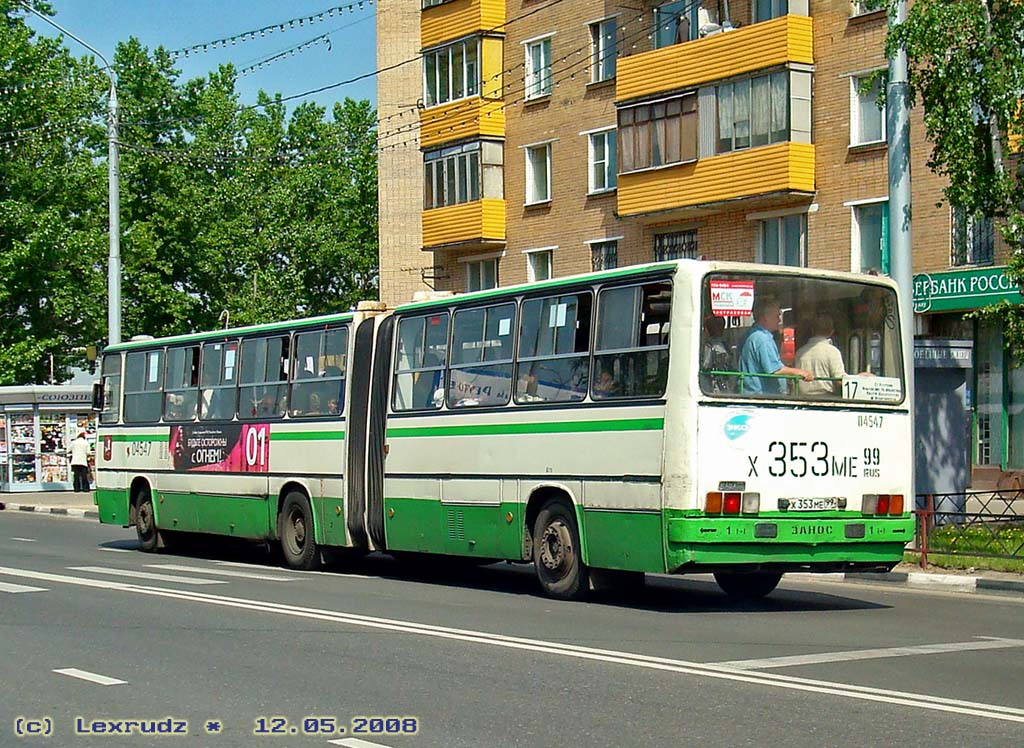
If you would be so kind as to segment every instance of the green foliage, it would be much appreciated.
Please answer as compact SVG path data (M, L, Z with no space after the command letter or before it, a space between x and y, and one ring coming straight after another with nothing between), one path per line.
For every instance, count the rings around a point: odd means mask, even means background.
M946 194L950 203L971 212L996 218L1012 251L1008 263L1008 277L1024 285L1024 260L1019 252L1024 236L1024 176L1018 164L1024 131L1024 3L1013 0L917 0L910 4L906 23L891 29L886 43L890 54L901 45L906 47L910 69L909 90L912 101L923 104L925 128L933 149L927 166L950 179ZM980 310L975 317L1004 322L1007 345L1019 363L1024 363L1024 327L1021 308L1004 304Z
M377 294L377 204L375 112L367 101L335 103L330 119L324 108L304 103L288 114L281 99L260 93L258 107L242 107L235 90L235 70L227 65L197 80L182 81L166 49L150 52L133 38L118 45L113 60L117 82L119 113L123 339L139 334L168 335L215 327L226 318L234 325L344 310ZM35 85L0 99L0 147L6 147L0 173L0 385L46 381L52 354L58 375L69 365L84 363L80 348L106 339L108 237L106 104L109 80L91 59L72 57L61 41L34 35L24 22L24 10L12 0L0 0L0 54L11 63L0 67L0 89L32 81Z

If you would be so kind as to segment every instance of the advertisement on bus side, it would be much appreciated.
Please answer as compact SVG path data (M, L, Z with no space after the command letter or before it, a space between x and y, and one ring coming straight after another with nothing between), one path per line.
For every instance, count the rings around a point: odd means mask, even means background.
M184 425L171 427L169 437L169 450L174 471L181 472L267 473L269 469L270 427L268 423L234 424L219 425Z

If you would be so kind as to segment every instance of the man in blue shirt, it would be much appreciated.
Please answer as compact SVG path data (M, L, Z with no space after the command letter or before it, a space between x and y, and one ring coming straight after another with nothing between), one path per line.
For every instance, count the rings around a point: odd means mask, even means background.
M750 329L741 347L739 362L739 370L746 374L768 374L797 376L808 382L814 380L814 375L807 371L787 366L782 362L773 334L779 328L781 311L778 303L770 299L758 299L753 308L755 323ZM740 393L772 396L789 394L789 380L781 377L744 376L740 378Z

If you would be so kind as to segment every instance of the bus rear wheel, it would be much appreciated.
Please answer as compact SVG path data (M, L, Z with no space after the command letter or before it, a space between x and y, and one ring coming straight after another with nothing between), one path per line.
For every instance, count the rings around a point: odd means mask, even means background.
M292 568L302 570L313 570L320 566L320 553L314 539L313 516L308 498L302 492L292 491L285 498L278 520L279 537L283 556L286 564Z
M544 504L534 525L533 558L538 579L545 594L554 598L568 600L582 599L589 590L589 572L582 560L580 549L580 537L574 513L565 502L556 500Z
M781 580L782 573L778 572L715 572L714 577L719 586L730 598L751 600L765 597L775 589Z
M156 526L154 510L152 499L148 492L142 493L138 493L135 515L135 526L141 550L145 552L151 552L157 549L160 537Z

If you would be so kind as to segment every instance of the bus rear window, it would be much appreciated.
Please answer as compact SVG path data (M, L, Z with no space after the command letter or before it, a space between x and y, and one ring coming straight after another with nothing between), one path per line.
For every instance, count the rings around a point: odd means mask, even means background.
M898 404L904 399L903 369L896 294L889 288L876 284L786 275L713 274L704 280L699 378L702 393L722 397L756 397L807 400L859 401Z

